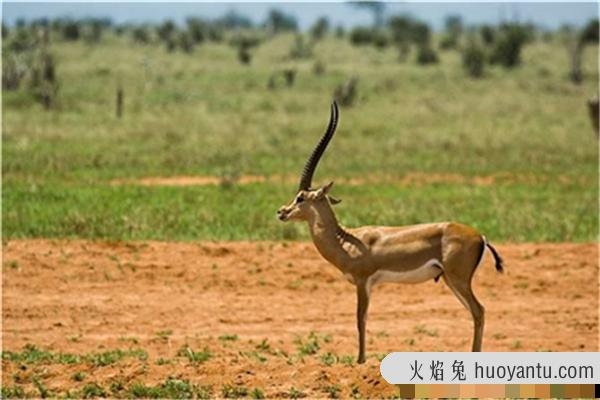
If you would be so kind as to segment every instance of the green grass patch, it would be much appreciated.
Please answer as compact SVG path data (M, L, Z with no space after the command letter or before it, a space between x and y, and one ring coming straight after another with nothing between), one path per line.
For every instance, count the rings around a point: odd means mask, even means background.
M183 346L177 353L178 356L186 357L190 363L202 363L206 361L212 357L212 354L207 347L200 351L196 351L192 350L189 346Z
M21 352L2 351L2 360L27 364L74 364L87 363L97 367L107 366L118 362L125 358L135 358L141 361L147 360L148 356L144 350L138 349L123 350L119 349L102 352L96 352L80 355L69 353L55 352L39 349L36 345L26 344Z
M262 239L285 240L309 240L306 223L282 223L275 218L275 210L291 198L294 191L292 187L269 184L256 184L224 188L211 186L177 187L115 187L102 185L87 187L64 185L35 185L13 182L4 185L3 234L6 239L33 237L144 240L255 240ZM597 236L598 220L592 217L597 211L597 183L563 184L553 182L542 185L508 184L488 186L441 184L411 187L389 185L335 186L332 193L345 201L336 208L339 221L347 227L366 225L401 225L452 220L476 227L492 241L591 241Z

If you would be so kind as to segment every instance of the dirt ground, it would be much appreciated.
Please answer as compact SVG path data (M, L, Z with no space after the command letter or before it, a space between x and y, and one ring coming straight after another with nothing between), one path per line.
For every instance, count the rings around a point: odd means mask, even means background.
M359 394L366 397L392 396L398 391L380 377L378 358L392 351L469 351L472 331L470 316L442 282L417 285L385 284L374 288L368 323L367 364L355 365L348 356L356 356L355 290L334 267L322 260L311 243L237 242L209 242L195 243L15 240L3 244L3 351L21 352L27 343L44 350L82 354L119 349L145 349L148 360L127 357L103 367L85 363L65 364L57 363L23 364L3 358L3 386L22 385L27 391L35 390L34 377L54 394L95 382L106 388L116 381L126 387L137 382L157 386L169 376L213 387L213 396L224 396L223 386L261 388L267 397L291 397L292 388L311 397L330 397L338 384L341 398ZM487 309L483 351L598 351L598 244L564 244L496 244L507 265L505 275L496 274L490 254L486 253L473 282L477 296ZM212 355L206 362L190 362L180 350L187 347L197 352L207 348ZM302 356L302 344L317 343L316 353ZM82 380L73 379L75 372L86 372Z

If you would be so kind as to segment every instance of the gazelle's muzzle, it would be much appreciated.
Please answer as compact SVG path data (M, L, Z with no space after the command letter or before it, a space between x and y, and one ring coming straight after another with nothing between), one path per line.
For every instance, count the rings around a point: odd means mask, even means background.
M290 212L290 211L287 206L281 206L277 211L277 215L279 220L284 221L286 221Z

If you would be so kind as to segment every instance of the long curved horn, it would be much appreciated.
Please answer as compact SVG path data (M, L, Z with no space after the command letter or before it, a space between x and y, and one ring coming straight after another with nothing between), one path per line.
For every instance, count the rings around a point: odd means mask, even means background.
M304 167L298 190L309 190L311 185L314 172L319 161L335 132L337 126L339 110L336 102L334 100L331 106L331 113L328 128L315 148L306 163Z

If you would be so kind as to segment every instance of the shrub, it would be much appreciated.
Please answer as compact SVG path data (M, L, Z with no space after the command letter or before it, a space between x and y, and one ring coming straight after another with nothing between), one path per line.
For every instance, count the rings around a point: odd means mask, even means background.
M286 31L296 31L298 27L297 20L293 16L285 14L278 10L274 9L270 11L265 24L267 29L273 34L275 34Z
M480 28L480 33L484 44L489 45L493 44L495 40L495 31L493 27L489 25L482 25Z
M494 45L490 61L495 64L499 64L505 67L510 68L514 67L520 64L521 60L520 57L522 48L528 38L528 34L524 28L516 24L513 24L504 26Z
M587 24L583 29L580 35L580 40L584 43L598 43L599 39L599 19L595 19L588 22Z
M207 37L206 30L207 32L207 22L199 18L188 18L186 21L187 29L192 39L196 43L200 43L204 41Z
M171 20L167 20L161 24L156 28L157 34L157 35L160 39L164 41L168 41L173 35L176 30L176 28L175 23Z
M483 48L474 40L470 40L464 49L462 55L463 65L468 75L474 78L482 77L484 68L486 55Z
M3 57L2 76L2 90L18 90L21 82L26 73L27 68L20 60L19 58L14 55L7 55Z
M435 63L438 63L439 61L437 54L430 46L426 45L422 45L418 47L417 58L417 63L423 65Z
M327 33L329 29L329 22L327 18L325 17L320 17L316 22L311 28L310 31L311 37L315 40L319 40L323 38Z
M186 53L190 53L193 51L194 47L194 43L191 36L188 32L182 31L184 32L179 32L178 37L178 42L180 49Z
M431 33L429 27L426 23L416 20L409 16L403 15L390 18L388 25L392 33L392 39L396 44L405 43L414 43L422 46L430 42Z
M148 31L145 27L141 26L136 26L132 31L132 37L135 43L146 44L150 42L150 35Z
M74 21L66 21L63 26L62 31L63 39L71 41L75 41L79 39L80 35L80 27L78 23Z
M359 45L357 46L369 44L373 42L373 36L374 30L370 28L364 27L359 26L352 29L350 33L350 40L353 45Z

